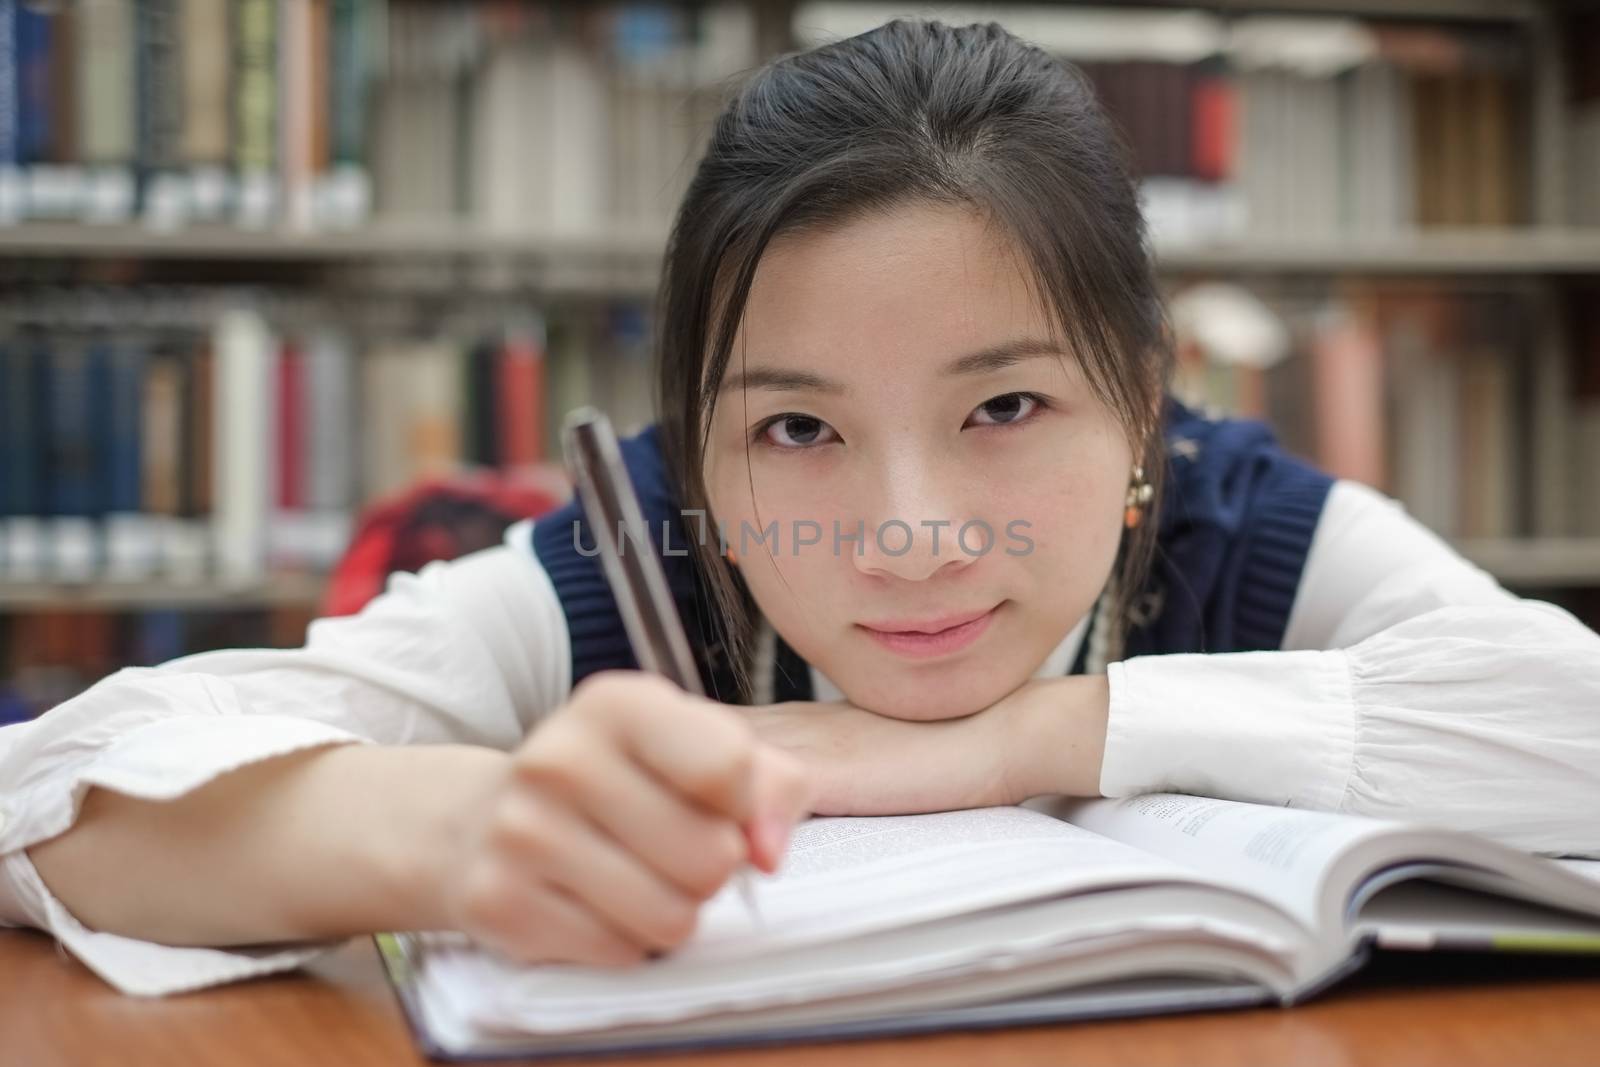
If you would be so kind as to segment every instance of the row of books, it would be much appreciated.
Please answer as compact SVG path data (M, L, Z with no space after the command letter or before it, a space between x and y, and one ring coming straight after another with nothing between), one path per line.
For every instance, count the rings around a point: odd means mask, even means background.
M745 4L670 5L646 3L568 4L507 0L454 4L393 0L84 0L72 5L0 0L0 220L145 221L157 227L223 222L249 227L345 228L379 215L390 219L467 218L489 227L588 231L662 215L671 206L709 120L706 87L755 60L753 18Z
M1568 172L1565 187L1571 202L1571 221L1581 226L1600 227L1600 10L1575 16L1568 61L1573 83L1569 101L1571 109L1570 134L1565 148Z
M247 647L296 647L304 642L306 628L314 613L309 607L280 607L269 610L186 611L160 610L118 613L96 611L50 610L0 617L0 726L28 719L81 692L90 684L124 666L153 666L187 654L215 649Z
M489 468L560 481L557 412L595 402L628 432L651 418L644 311L630 305L547 316L530 309L506 309L501 325L413 335L371 334L329 325L274 325L261 311L242 306L222 310L204 331L147 336L131 331L22 331L0 340L0 581L149 581L252 583L283 570L324 571L342 552L360 506L467 468Z
M1236 69L1216 59L1193 64L1134 61L1084 63L1104 104L1125 131L1141 174L1147 217L1156 236L1177 241L1245 235L1326 237L1350 231L1379 235L1413 228L1520 225L1530 221L1529 160L1523 114L1530 108L1525 73L1499 52L1443 47L1454 40L1443 31L1427 30L1442 41L1422 62L1412 44L1337 72L1311 74L1287 68ZM1600 185L1599 168L1575 176L1575 186ZM1579 112L1572 123L1574 138L1586 131L1589 112Z
M636 225L663 229L703 146L726 78L760 61L751 2L569 4L516 0L444 5L425 0L87 0L73 5L0 0L0 219L145 220L158 226L225 221L251 227L341 228L379 220L470 223L490 230L587 233ZM1288 36L1276 46L1217 48L1198 60L1148 57L1105 58L1076 30L1046 44L1082 64L1135 150L1154 231L1178 239L1254 233L1293 236L1437 226L1507 226L1530 221L1534 73L1527 43L1507 28L1402 25L1350 22L1358 42L1337 61L1307 63ZM1570 222L1600 223L1600 93L1592 85L1600 27L1573 16L1566 137ZM1232 32L1240 39L1257 20L1242 18ZM818 22L806 4L796 22Z
M1451 538L1600 537L1600 392L1600 315L1593 291L1579 291L1553 312L1516 293L1453 293L1412 287L1352 286L1333 296L1281 303L1271 311L1281 316L1284 344L1269 359L1253 358L1206 339L1205 326L1191 321L1180 332L1180 370L1175 390L1187 399L1229 412L1267 419L1288 447L1337 475L1362 481L1394 496L1431 529Z

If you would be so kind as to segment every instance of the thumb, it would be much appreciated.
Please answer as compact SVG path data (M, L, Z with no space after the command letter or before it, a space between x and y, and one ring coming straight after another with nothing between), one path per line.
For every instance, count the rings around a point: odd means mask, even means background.
M753 817L744 830L752 861L763 871L774 873L780 865L794 825L810 814L810 806L816 791L809 768L797 758L778 748L764 744L758 746L753 769Z

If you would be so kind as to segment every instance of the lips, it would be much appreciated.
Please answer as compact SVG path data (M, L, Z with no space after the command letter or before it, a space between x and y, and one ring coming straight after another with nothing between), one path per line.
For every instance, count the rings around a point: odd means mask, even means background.
M880 648L907 660L926 661L953 656L975 645L989 629L995 617L1003 607L1003 603L990 609L976 613L969 612L919 620L880 620L872 624L861 624L864 634ZM903 627L893 631L887 627Z
M982 617L994 609L990 607L925 619L904 619L884 620L860 623L864 628L883 633L911 633L932 634L971 622Z

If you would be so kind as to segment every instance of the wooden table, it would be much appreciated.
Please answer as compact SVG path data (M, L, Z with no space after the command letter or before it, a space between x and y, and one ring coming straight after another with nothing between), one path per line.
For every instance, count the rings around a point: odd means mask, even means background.
M1377 1063L1578 1065L1600 1063L1600 958L1414 957L1383 958L1363 976L1313 1003L1296 1007L1062 1025L1005 1031L622 1060L585 1062L740 1065L1003 1065L1016 1064L1127 1065L1293 1064L1308 1067ZM122 1067L187 1064L421 1065L369 941L356 941L297 975L268 978L163 1000L141 1000L116 994L42 934L0 930L0 1065Z

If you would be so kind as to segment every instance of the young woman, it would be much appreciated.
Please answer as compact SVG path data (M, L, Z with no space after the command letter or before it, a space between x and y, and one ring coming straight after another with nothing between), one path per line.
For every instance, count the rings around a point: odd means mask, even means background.
M1259 423L1204 417L1167 397L1170 353L1134 190L1113 132L1077 71L996 27L900 22L760 68L729 102L675 220L660 297L659 423L624 444L714 702L638 673L575 506L511 529L502 546L400 577L359 616L316 622L303 649L216 652L116 674L32 723L0 732L0 920L44 928L120 989L149 994L291 967L330 939L382 928L456 928L524 960L626 963L682 942L703 902L745 861L773 870L792 824L808 812L873 814L1010 803L1047 792L1114 796L1161 789L1454 824L1535 851L1600 854L1600 638L1556 606L1514 598L1375 490L1335 480L1282 452Z

